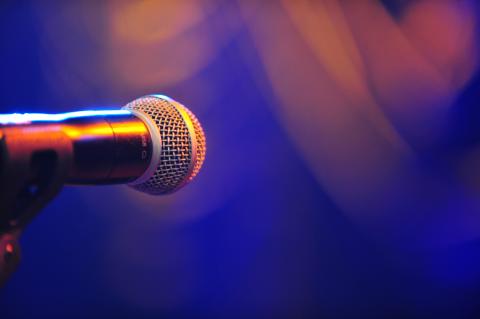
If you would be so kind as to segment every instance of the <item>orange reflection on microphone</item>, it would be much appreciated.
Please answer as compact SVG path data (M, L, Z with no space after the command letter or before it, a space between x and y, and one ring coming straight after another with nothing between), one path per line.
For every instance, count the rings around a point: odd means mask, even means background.
M111 127L102 123L101 125L97 123L94 124L90 124L86 126L79 127L77 126L62 126L62 131L73 140L80 139L87 139L99 137L112 136L113 134Z

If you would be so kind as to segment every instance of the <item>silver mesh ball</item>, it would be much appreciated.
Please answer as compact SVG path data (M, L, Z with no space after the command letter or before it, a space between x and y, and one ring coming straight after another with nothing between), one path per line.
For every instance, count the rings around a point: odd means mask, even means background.
M155 195L171 193L184 185L195 177L200 169L205 159L206 149L206 144L205 135L199 122L195 116L185 107L179 103L163 96L157 96L153 95L143 97L135 100L126 105L124 109L136 110L136 112L141 112L154 122L160 134L161 140L161 146L160 157L157 168L151 177L140 184L132 184L131 187L143 192Z

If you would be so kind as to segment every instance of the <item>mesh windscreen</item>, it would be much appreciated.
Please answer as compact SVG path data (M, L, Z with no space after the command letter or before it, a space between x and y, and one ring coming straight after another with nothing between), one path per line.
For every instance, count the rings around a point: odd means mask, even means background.
M145 182L141 184L131 185L136 189L153 195L168 193L174 191L193 178L198 172L205 158L205 137L202 129L198 121L189 110L178 104L159 97L151 96L147 96L133 101L125 106L126 109L132 109L143 112L154 121L160 133L162 145L161 149L159 165L153 175ZM193 124L195 135L191 137L185 120L189 121ZM184 108L190 118L184 119L177 108L178 107ZM193 149L192 145L196 145L196 154L192 154Z

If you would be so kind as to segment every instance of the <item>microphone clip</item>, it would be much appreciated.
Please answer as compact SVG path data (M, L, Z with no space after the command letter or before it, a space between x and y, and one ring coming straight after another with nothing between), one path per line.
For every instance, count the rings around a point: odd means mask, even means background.
M58 194L65 182L72 160L72 147L68 138L61 132L36 132L28 138L17 139L14 133L5 137L0 127L0 287L4 284L17 267L20 259L20 250L18 239L23 229L36 214L40 211Z

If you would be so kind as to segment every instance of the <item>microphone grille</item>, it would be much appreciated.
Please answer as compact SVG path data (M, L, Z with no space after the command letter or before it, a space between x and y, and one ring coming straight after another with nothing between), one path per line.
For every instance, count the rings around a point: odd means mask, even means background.
M179 103L179 107L183 108L188 115L193 125L196 141L196 159L194 163L193 169L189 177L190 182L199 172L202 166L206 156L206 139L205 134L201 125L199 121L195 115L187 108Z
M161 143L160 151L152 161L156 166L152 174L129 186L143 192L155 195L165 194L173 192L180 188L193 179L198 173L205 159L206 153L206 140L204 132L198 120L191 111L179 103L165 96L157 95L151 95L134 100L124 107L150 121L158 131Z

